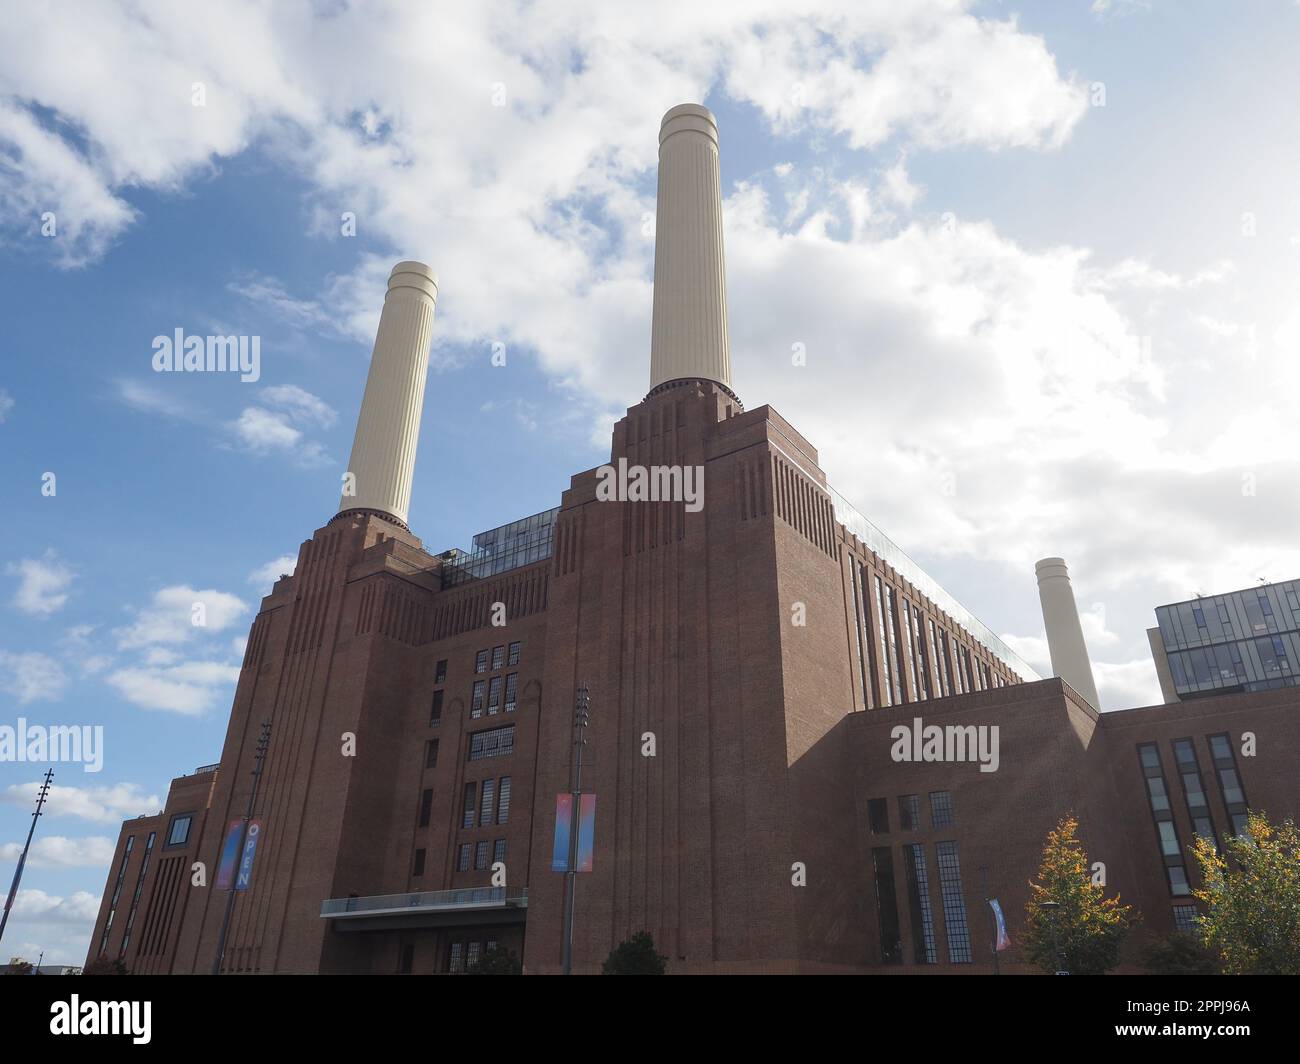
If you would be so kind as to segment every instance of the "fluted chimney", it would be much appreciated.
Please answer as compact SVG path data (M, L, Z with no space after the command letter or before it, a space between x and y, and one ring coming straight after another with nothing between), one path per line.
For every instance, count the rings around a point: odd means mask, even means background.
M438 280L428 265L413 261L402 261L393 267L380 319L348 468L355 494L349 494L346 482L338 511L361 510L377 511L393 518L406 527L427 373Z
M716 381L731 390L717 123L709 110L697 104L682 104L665 113L660 133L651 355L651 389L670 380L694 378Z
M1066 564L1062 558L1047 558L1036 562L1036 573L1053 674L1062 679L1096 709L1100 709L1099 699Z

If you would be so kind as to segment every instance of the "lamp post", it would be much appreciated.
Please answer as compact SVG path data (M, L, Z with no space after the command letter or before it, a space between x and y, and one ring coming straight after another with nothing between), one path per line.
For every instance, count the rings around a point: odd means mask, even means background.
M1051 922L1054 958L1057 966L1056 975L1069 975L1068 971L1064 970L1059 945L1058 920L1058 914L1061 907L1059 902L1051 901L1045 901L1038 904L1040 909L1048 911Z

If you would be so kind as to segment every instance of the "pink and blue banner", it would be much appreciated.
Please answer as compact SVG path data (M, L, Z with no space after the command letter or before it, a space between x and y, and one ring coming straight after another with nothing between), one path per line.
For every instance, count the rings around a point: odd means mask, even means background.
M243 820L237 819L230 822L223 845L215 883L215 889L222 890L231 890L238 856Z
M551 870L558 872L569 872L569 855L573 817L573 794L564 792L556 797L555 827ZM594 866L594 849L595 795L588 793L580 795L578 811L577 851L575 872L591 872Z

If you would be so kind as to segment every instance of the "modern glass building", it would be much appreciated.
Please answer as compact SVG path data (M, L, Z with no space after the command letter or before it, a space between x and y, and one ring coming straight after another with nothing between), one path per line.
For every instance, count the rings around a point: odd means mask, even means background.
M1216 596L1207 596L1156 608L1158 630L1153 631L1152 646L1167 702L1226 692L1274 689L1300 684L1300 580L1263 585Z

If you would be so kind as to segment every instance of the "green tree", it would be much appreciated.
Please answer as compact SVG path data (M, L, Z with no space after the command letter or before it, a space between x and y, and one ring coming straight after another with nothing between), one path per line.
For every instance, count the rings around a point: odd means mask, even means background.
M667 958L656 951L652 936L646 931L640 931L613 949L603 964L602 975L665 975Z
M1064 970L1074 974L1102 974L1118 965L1121 947L1134 918L1131 906L1121 905L1119 897L1105 898L1104 887L1092 882L1087 856L1077 835L1078 820L1067 814L1047 836L1036 882L1030 882L1031 896L1026 906L1026 921L1018 942L1023 957L1046 972Z
M486 950L478 961L467 969L467 974L474 975L522 975L522 965L516 955L499 946L495 946Z
M1245 834L1227 838L1220 853L1208 839L1197 837L1192 850L1203 877L1203 888L1192 893L1208 907L1198 926L1205 945L1219 955L1225 974L1300 974L1300 833L1291 818L1274 827L1262 813L1248 812Z
M1153 937L1143 951L1140 962L1143 969L1150 974L1165 975L1211 975L1219 973L1220 968L1217 956L1206 948L1194 934L1187 932L1175 932L1170 934Z

